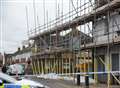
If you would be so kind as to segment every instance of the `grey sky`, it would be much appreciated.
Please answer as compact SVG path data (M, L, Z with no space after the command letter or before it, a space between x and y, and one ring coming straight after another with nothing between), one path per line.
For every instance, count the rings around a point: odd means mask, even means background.
M27 39L28 38L27 33L26 18L26 11L25 7L27 6L28 10L28 19L29 27L31 30L34 26L34 15L33 4L33 0L0 0L0 7L1 5L0 12L0 42L0 52L4 52L4 51L9 53L10 52L14 52L17 48L17 47L21 46L21 43L22 41ZM45 0L45 6L48 11L49 17L48 15L48 20L52 20L55 19L55 13L56 15L55 8L55 0ZM35 0L36 4L36 15L38 16L39 20L39 24L43 24L44 23L43 6L43 0ZM69 10L69 0L63 0L63 9L63 13L67 13ZM57 1L59 4L60 10L60 14L61 12L61 2L62 0L57 0ZM74 1L74 3L75 5L77 0L72 0ZM81 0L78 0L79 1Z
M1 0L0 2L1 6L0 15L1 24L0 33L1 37L0 38L1 41L0 46L0 52L14 52L17 48L17 47L21 46L21 42L26 39L28 38L27 35L27 30L28 32L26 25L26 13L25 6L29 7L28 8L29 27L31 30L34 26L34 21L33 4L33 0ZM43 13L43 0L35 0L36 4L36 15L38 15L39 19L39 23L41 24L45 23L43 21L44 16ZM48 10L49 18L50 19L54 19L55 17L55 0L47 0L45 1L46 3L46 10ZM62 1L64 1L64 6L66 10L65 11L68 9L68 0L64 0ZM62 0L60 0L58 0L59 4Z

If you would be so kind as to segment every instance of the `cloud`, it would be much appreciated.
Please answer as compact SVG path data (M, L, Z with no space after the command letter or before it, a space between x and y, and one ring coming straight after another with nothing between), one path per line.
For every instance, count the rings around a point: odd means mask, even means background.
M2 42L1 49L2 47L2 52L4 51L8 52L8 51L12 52L10 51L14 52L18 46L20 46L23 39L27 39L27 32L26 25L25 12L24 8L25 8L24 4L15 2L9 2L6 1L2 2L2 9L1 13L2 17L2 29L1 27L2 33ZM13 43L15 42L16 44Z
M27 36L27 32L28 30L26 26L26 11L25 6L27 6L28 10L28 16L29 20L28 20L29 25L29 29L33 29L35 21L34 23L34 17L33 4L33 0L1 0L1 7L2 7L0 11L0 17L3 19L0 19L1 21L1 26L2 24L1 30L1 34L2 32L1 37L3 38L0 38L1 41L0 46L1 49L0 52L2 51L2 52L6 51L4 52L13 52L15 51L17 47L21 46L22 39L23 40L24 40L28 38ZM48 14L49 16L48 21L55 19L56 15L55 0L45 0L46 4L45 3L46 9L47 11L48 9ZM39 24L43 24L44 22L43 5L43 0L35 0L36 4L36 14L39 18L38 21L39 19ZM63 8L63 12L64 14L68 12L69 11L68 7L69 9L69 0L63 0L64 6ZM60 14L62 10L61 8L62 8L61 2L62 0L58 0L59 2L60 10ZM46 19L46 14L45 17Z

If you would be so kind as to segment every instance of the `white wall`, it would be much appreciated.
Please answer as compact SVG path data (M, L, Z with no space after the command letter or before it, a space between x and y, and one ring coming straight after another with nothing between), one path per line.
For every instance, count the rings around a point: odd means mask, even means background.
M106 22L103 18L102 20L100 20L94 25L96 25L95 28L94 35L93 35L95 39L94 42L96 42L96 44L103 44L108 42L108 36L109 35L105 35L105 30L107 30L107 27ZM110 23L109 21L110 25L109 27L110 29L109 28L110 36L109 34L110 41L109 42L112 42L113 41L113 37L114 39L117 34L115 31L120 30L120 29L117 28L120 28L120 15L117 13L113 13L110 19ZM117 22L118 26L116 24Z

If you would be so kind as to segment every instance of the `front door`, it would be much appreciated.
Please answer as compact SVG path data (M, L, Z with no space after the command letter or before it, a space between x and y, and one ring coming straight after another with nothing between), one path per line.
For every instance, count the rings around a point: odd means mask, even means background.
M119 54L112 54L112 71L119 71Z
M119 54L112 54L112 71L119 71ZM113 79L112 83L114 84L118 84L114 77L112 77L112 81ZM115 78L119 78L119 74L115 73L113 74L117 77Z

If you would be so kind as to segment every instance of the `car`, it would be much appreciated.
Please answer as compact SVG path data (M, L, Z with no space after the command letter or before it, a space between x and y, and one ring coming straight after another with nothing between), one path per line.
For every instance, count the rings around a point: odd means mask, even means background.
M7 72L6 73L10 75L16 75L16 74L20 75L24 75L24 72L25 66L21 64L14 64L7 67Z
M16 79L8 75L1 72L0 73L0 88L47 88L49 87L45 86L42 84L38 82L27 79L24 78L20 80L16 80Z

